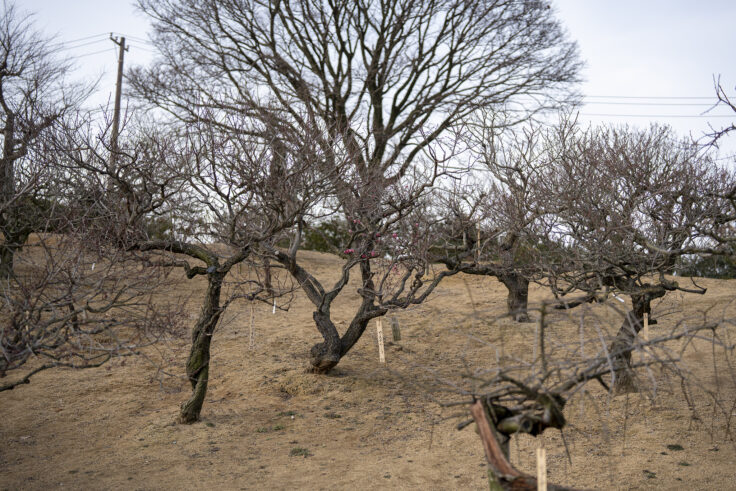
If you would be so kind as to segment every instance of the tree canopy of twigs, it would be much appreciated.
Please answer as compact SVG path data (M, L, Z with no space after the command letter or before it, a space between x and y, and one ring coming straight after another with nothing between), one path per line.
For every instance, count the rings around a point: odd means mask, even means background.
M0 277L5 278L13 275L14 256L32 232L42 231L49 223L49 185L51 180L47 162L41 152L44 136L67 115L73 113L90 89L80 84L72 84L67 80L72 67L69 61L58 58L51 48L51 41L36 30L32 18L11 3L3 1L0 22L0 140L3 146L0 155L0 229L3 239L0 245Z
M535 101L515 118L520 121L535 113L573 100L579 64L576 45L567 40L556 18L543 2L468 2L456 1L408 2L303 1L285 2L236 1L160 2L141 1L138 6L154 20L154 41L162 54L155 70L134 70L129 78L138 97L185 123L201 119L201 107L221 113L237 112L264 124L251 134L268 140L274 132L308 138L325 156L322 173L332 186L332 196L321 204L341 214L353 231L342 248L349 257L339 282L330 288L321 285L297 259L304 228L310 224L306 213L293 235L287 251L272 250L271 258L289 271L315 306L314 319L325 341L313 347L311 365L316 372L329 372L361 337L368 321L388 311L422 301L438 281L423 281L429 262L420 256L412 237L422 233L420 221L410 219L439 176L447 173L446 164L459 148L448 140L464 118L480 107L505 107L520 103L525 98ZM330 303L344 290L352 269L359 269L361 302L347 331L341 336L329 316ZM386 256L386 238L408 240L415 256ZM399 281L389 281L390 272L399 276ZM438 273L437 280L451 272Z

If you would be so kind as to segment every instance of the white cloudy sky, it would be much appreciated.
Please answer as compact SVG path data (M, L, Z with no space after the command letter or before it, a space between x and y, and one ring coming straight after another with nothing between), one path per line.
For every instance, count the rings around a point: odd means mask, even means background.
M714 100L713 77L719 75L728 93L736 95L736 30L732 27L736 14L736 0L553 0L553 5L572 38L578 41L585 64L583 90L585 106L580 110L583 121L626 123L643 126L655 121L671 124L678 132L698 137L708 130L708 123L719 128L736 120L734 113L718 108L702 116ZM136 11L132 3L122 0L21 0L16 4L22 9L36 13L36 25L49 34L56 34L59 41L84 40L68 44L67 54L76 58L83 75L102 74L98 101L107 101L113 92L116 63L116 47L108 38L110 31L127 36L131 47L125 63L147 63L152 57L151 47L145 43L148 27L147 19ZM722 152L736 153L736 134L722 144Z

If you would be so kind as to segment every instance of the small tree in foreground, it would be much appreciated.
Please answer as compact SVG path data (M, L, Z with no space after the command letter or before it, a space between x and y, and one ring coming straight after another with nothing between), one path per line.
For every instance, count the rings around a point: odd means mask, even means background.
M511 462L509 443L511 436L518 433L525 433L537 437L552 427L563 432L572 416L565 408L568 402L591 382L602 385L605 390L611 390L603 380L617 371L610 358L612 353L594 337L586 348L584 344L564 347L560 340L554 341L546 337L554 328L543 319L540 327L538 340L532 341L540 350L538 359L490 368L486 366L464 376L475 381L475 388L463 388L471 398L468 402L473 420L458 425L459 430L474 420L477 426L488 465L491 489L537 490L536 478L517 469ZM730 335L725 332L731 328L728 321L694 324L690 319L677 323L667 333L636 345L629 344L625 349L629 356L635 352L641 354L634 366L639 372L662 375L674 379L674 384L680 386L692 412L697 408L692 404L690 386L700 383L680 360L680 353L671 347L700 338L713 345L713 358L724 356L729 360L734 347L723 341ZM710 403L725 416L730 412L732 401L722 401L718 393L709 393ZM565 359L551 351L545 352L545 343L551 343L559 353L564 353ZM562 485L550 485L549 489L573 489ZM598 353L591 357L584 357L583 351ZM736 374L731 369L730 377L736 380ZM544 305L539 315L545 317Z

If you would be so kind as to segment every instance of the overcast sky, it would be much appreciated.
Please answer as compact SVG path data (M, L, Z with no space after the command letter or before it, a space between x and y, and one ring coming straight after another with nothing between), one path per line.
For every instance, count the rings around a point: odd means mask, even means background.
M719 75L728 93L736 95L736 30L732 27L736 14L736 0L554 0L553 5L571 37L577 41L586 64L582 89L585 105L581 110L581 119L585 121L627 123L644 127L653 121L671 124L678 132L699 137L708 130L709 123L718 128L736 120L736 115L723 109L715 109L706 117L701 116L714 101L713 77ZM36 26L49 34L56 34L59 41L68 42L68 54L76 58L83 76L102 75L97 105L113 96L117 53L115 45L108 38L111 31L128 37L130 50L126 55L126 65L148 63L152 58L151 46L147 44L148 21L131 3L123 0L22 0L16 4L22 9L36 13ZM736 134L722 144L722 151L736 153Z

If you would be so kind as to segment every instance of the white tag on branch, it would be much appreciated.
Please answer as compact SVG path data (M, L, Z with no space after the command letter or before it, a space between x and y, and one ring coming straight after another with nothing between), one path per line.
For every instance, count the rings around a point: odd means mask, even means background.
M93 262L91 266L91 271L94 271L96 263Z
M623 303L625 303L625 300L615 295L614 294L614 298L620 302Z
M383 336L382 319L378 318L376 321L377 334L377 338L379 351L379 360L381 363L385 363L385 358L384 343Z
M275 314L276 312L276 303L274 298L273 303L272 314Z

